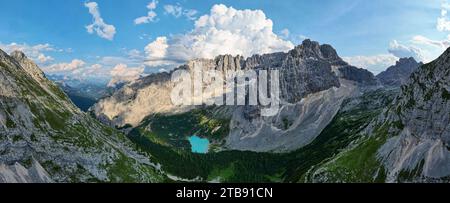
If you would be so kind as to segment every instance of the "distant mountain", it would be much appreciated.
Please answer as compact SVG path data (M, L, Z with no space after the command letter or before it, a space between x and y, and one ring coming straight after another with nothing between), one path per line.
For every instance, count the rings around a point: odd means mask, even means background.
M47 79L39 68L21 52L16 51L9 55L0 50L0 173L0 182L152 182L161 180L162 176L153 163L136 149L132 143L122 134L100 123L74 106L65 93L59 89L57 85Z
M329 161L314 167L307 176L308 181L319 182L429 182L450 182L450 74L450 49L448 49L437 59L427 64L420 66L409 78L405 84L401 86L401 92L396 98L362 133L362 137ZM387 71L391 73L393 68L398 68L405 64L416 64L412 59L403 59L394 67Z
M108 87L107 83L101 82L95 82L87 80L85 81L79 79L73 78L67 76L55 75L47 75L48 79L56 83L69 97L75 105L79 108L84 111L88 111L88 109L96 103L100 99L111 95L117 88L115 87Z
M391 87L398 87L403 84L405 84L410 76L418 67L422 65L422 63L419 63L412 57L408 58L402 58L397 61L395 65L389 67L384 71L377 75L376 77L383 85Z

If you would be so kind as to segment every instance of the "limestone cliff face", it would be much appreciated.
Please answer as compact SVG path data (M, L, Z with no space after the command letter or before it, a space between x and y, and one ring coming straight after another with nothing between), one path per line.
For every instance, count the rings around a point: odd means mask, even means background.
M28 169L17 162L13 165L0 164L0 183L49 183L53 182L50 176L40 164L40 163L32 159L31 165Z
M326 45L321 46L316 42L306 40L299 46L289 52L286 56L280 69L280 73L282 96L283 99L290 103L294 103L299 101L307 95L313 93L326 90L332 87L339 87L340 85L338 78L332 71L332 66L333 64L341 61L334 50ZM325 53L321 51L325 49Z
M0 173L0 182L85 182L108 181L117 182L134 180L146 182L156 180L159 176L152 164L145 156L139 154L126 139L123 135L101 124L75 107L65 94L52 82L46 79L41 70L21 52L13 52L11 56L0 50ZM124 175L130 171L132 175Z
M230 149L261 151L289 151L305 145L312 141L331 120L338 110L342 101L347 97L357 92L360 87L375 84L375 77L370 73L349 65L341 59L330 45L321 45L317 42L306 40L302 44L287 53L276 53L260 55L255 55L246 59L241 56L222 55L212 59L195 59L178 68L190 71L195 67L200 67L204 70L218 70L225 73L229 70L279 70L280 76L280 94L281 103L280 110L274 117L261 117L259 107L249 106L235 106L230 126L230 133L226 141L226 147ZM196 106L173 106L170 99L170 93L174 85L170 81L171 73L161 73L152 75L125 86L110 97L101 100L92 108L92 112L105 123L120 127L127 125L136 126L148 116L155 114L170 114L189 111Z
M117 91L110 97L101 100L91 108L91 109L99 120L114 127L121 127L127 124L136 125L140 123L145 117L151 114L162 113L169 113L177 110L172 104L170 98L170 92L174 86L170 81L171 77L169 73L159 73L150 77L146 77L133 83L126 85Z
M218 70L225 73L228 70L259 70L276 69L280 70L280 75L281 97L288 102L297 102L307 95L313 93L340 86L339 79L333 70L335 67L345 67L352 70L357 68L350 66L339 58L335 50L330 45L320 45L316 42L307 40L288 53L278 53L259 55L255 55L246 59L241 56L222 55L212 59L195 59L178 68L190 71L195 67L200 67L204 70ZM171 105L169 95L173 85L170 81L171 73L158 73L138 80L124 87L111 96L102 100L91 109L102 120L115 126L122 126L129 124L134 126L138 124L148 115L158 113L169 113L180 109Z
M281 104L279 110L275 116L267 117L260 117L259 108L247 106L237 108L233 115L230 125L230 133L226 140L226 145L229 149L260 151L282 152L291 151L302 147L314 140L337 113L343 100L359 92L359 86L365 86L375 79L369 71L369 78L361 77L366 72L357 72L357 68L349 65L341 59L330 45L321 45L315 41L305 40L302 44L285 54L271 55L271 59L281 59L281 62L274 62L264 55L262 61L269 61L273 68L280 71ZM355 78L364 78L357 81L341 70L351 71Z
M377 118L369 123L367 128L360 133L358 139L328 161L312 168L308 173L306 181L319 182L449 182L450 176L450 48L433 62L419 66L401 87L397 96L383 111ZM405 64L416 65L417 63L411 59L403 59L386 72L396 72L396 68ZM382 76L390 84L395 85L399 84L398 76L391 77L390 73L386 73Z
M439 57L439 58L432 62L421 66L413 73L406 84L401 87L401 92L394 104L389 110L386 118L387 122L396 123L397 129L392 129L388 141L381 148L378 153L380 158L387 169L388 173L388 181L436 181L450 178L450 84L450 48ZM409 173L410 177L402 177L401 174Z

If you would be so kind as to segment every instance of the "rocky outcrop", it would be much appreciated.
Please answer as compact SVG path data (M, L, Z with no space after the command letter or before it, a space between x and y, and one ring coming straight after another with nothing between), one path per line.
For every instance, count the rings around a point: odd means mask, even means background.
M328 161L312 168L309 172L307 181L316 182L450 182L450 176L450 49L448 49L437 59L416 69L401 87L398 94L392 103L385 108L378 118L369 123L367 127L359 135L358 139ZM406 64L413 65L417 64L411 59L403 59L385 73L383 77ZM398 85L398 77L385 77L393 80L386 80L388 85Z
M46 79L38 67L21 52L15 52L9 55L0 50L0 173L0 180L8 182L46 182L50 181L61 182L123 182L127 181L148 182L158 180L161 176L150 160L136 150L132 144L121 134L101 124L75 107L65 94L53 83Z
M280 109L276 115L271 117L260 117L258 109L245 106L236 109L231 120L230 127L230 133L226 140L226 147L230 149L239 150L246 150L262 152L288 152L302 147L312 142L331 121L339 110L343 101L357 92L357 86L351 81L342 80L339 88L334 87L320 92L310 94L299 101L295 103L285 103L280 106Z
M135 82L124 86L124 87L118 90L111 96L101 100L90 109L95 114L98 119L104 123L114 127L121 127L127 125L137 125L146 117L151 114L177 112L178 111L171 102L170 97L170 92L173 87L173 85L170 80L170 73L158 73L160 74L155 74L150 77L146 77Z
M369 71L365 69L359 68L352 66L344 66L339 68L338 68L340 76L345 79L358 82L360 84L364 86L374 86L378 84L378 82L374 75Z
M332 71L332 65L337 62L338 62L339 58L333 48L333 51L326 45L320 46L317 42L313 42L309 40L305 40L301 45L296 47L287 54L280 69L280 75L281 97L286 101L290 103L296 103L309 94L329 89L332 87L339 87L340 85L338 78ZM326 50L326 52L322 54L322 50ZM328 48L322 48L326 46Z
M389 110L386 122L397 123L396 128L391 130L392 133L386 143L382 146L378 152L379 157L387 171L387 181L395 182L398 181L431 181L448 180L450 176L450 84L450 49L447 49L439 58L432 62L421 66L411 75L408 83L401 87L401 92L394 104ZM415 64L413 60L409 59L409 63ZM408 63L403 60L403 64Z
M336 51L329 45L321 45L317 42L307 40L283 56L282 63L271 63L279 65L274 68L280 70L281 104L280 109L275 116L267 117L261 117L257 108L247 106L236 109L230 123L230 133L226 140L226 147L230 149L266 152L286 152L300 148L312 142L331 121L338 111L343 100L357 93L359 85L366 85L363 80L347 80L341 69L353 69L337 55Z
M0 164L0 183L52 183L53 181L50 176L40 164L36 160L32 160L31 166L27 169L19 163L16 162L14 165L9 166L4 164Z
M377 75L376 77L384 86L393 87L400 87L401 85L406 83L410 76L418 67L422 65L422 63L419 63L412 57L408 58L402 58L397 61L395 65L389 67L384 71Z

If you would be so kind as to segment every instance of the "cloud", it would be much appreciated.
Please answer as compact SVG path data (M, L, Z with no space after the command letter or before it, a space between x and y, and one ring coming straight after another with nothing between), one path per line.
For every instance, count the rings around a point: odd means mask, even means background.
M130 82L138 79L145 69L142 60L140 64L134 63L134 61L124 57L107 56L99 58L96 62L87 64L89 63L79 59L75 59L70 62L66 63L59 63L44 67L43 68L44 72L48 74L63 75L69 78L73 79L77 79L81 81L92 79L101 79L103 83L104 79L108 82L108 86L114 86L119 83ZM130 65L135 65L137 66L130 67ZM129 62L131 64L125 64Z
M166 65L169 61L174 64L178 64L194 58L213 58L218 55L225 54L248 56L255 54L262 54L282 51L286 51L295 47L290 41L286 41L273 33L273 22L267 18L263 11L259 10L238 10L221 4L212 6L209 14L202 16L195 21L195 25L193 29L187 33L178 35L174 35L169 38L164 36L158 38L147 46L145 50L146 55L149 66L154 66L162 63Z
M404 45L395 40L390 43L388 50L388 54L380 54L368 56L358 56L342 57L344 61L345 61L352 65L357 67L366 69L370 71L375 74L377 74L385 70L390 66L395 65L399 58L410 57L414 57L418 61L426 61L423 55L424 51L415 47L409 46Z
M450 46L450 33L445 39L437 40L431 39L425 36L420 35L416 35L411 39L411 43L416 45L420 45L422 49L421 50L420 54L424 55L423 60L424 62L428 62L432 60L442 54L442 52ZM450 22L448 12L450 8L450 4L445 0L443 0L441 6L440 14L437 19L436 30L442 32L450 32Z
M170 46L167 43L167 38L165 37L158 37L157 39L149 44L145 47L145 51L147 59L147 65L154 66L158 66L171 64L172 62L171 61L166 59L167 52L167 48Z
M105 57L100 57L100 60L99 58L98 63L103 65L106 66L114 66L121 63L128 64L128 65L136 63L137 62L128 57L124 56L103 56Z
M196 15L198 12L197 10L191 9L185 9L183 12L183 14L186 18L190 20L194 20L196 19Z
M132 50L127 51L127 53L126 53L129 58L134 59L142 59L142 55L140 51L136 49L132 49Z
M170 14L177 18L181 16L182 14L182 7L177 5L165 5L164 8L166 14Z
M46 63L54 60L54 58L50 56L47 56L41 53L41 54L38 55L37 60L41 63Z
M110 40L113 40L115 33L116 35L116 30L114 26L112 25L106 24L101 16L99 11L98 4L95 2L88 2L83 5L89 9L89 13L92 15L93 19L93 23L87 26L86 25L87 32L91 34L95 31L99 37Z
M100 76L104 76L105 74L105 70L104 70L102 65L100 64L94 64L89 66L85 66L76 69L71 72L72 77L79 78L77 79L82 79L92 77L96 78Z
M290 31L289 30L285 28L286 29L281 30L280 32L283 38L288 38L290 35Z
M388 67L394 65L398 59L397 57L391 54L378 54L380 55L366 56L358 56L346 57L342 57L344 61L345 61L352 65L357 67L366 69L370 71L375 74L377 74L383 71Z
M164 7L165 13L173 16L177 18L184 16L188 19L190 20L194 20L196 19L195 15L199 12L197 10L191 9L185 9L179 5L165 5Z
M157 21L156 16L157 18L157 13L153 10L156 9L158 2L157 0L152 0L147 6L148 11L146 16L139 17L134 20L134 24L136 25L149 23L151 22L155 22Z
M155 19L157 15L154 11L149 11L147 15L148 16L143 16L135 19L134 22L136 25L149 23L150 22L154 22L157 20Z
M144 40L145 39L146 40L150 40L151 38L151 36L145 33L140 35L139 34L139 39Z
M448 11L450 8L450 4L445 1L441 5L441 14L439 18L438 16L436 28L439 31L450 31L450 22L448 18Z
M158 2L157 0L152 0L152 2L149 2L148 6L147 4L147 8L150 10L152 10L156 9Z
M86 63L82 60L78 59L74 59L69 63L59 63L48 66L43 68L44 72L49 73L58 73L71 72L81 68L83 68Z
M144 71L144 67L134 67L136 68L129 67L125 64L118 64L110 71L111 79L108 85L109 86L114 86L120 83L129 82L133 81L139 78L140 76Z
M403 45L399 43L395 40L393 40L390 44L388 51L390 53L399 58L409 57L413 57L418 61L424 61L423 52L422 54L423 51L415 47Z
M422 45L426 45L435 47L439 48L444 49L448 48L450 46L450 42L448 39L444 40L433 40L423 36L419 35L416 36L415 35L411 41L416 44Z
M29 58L34 61L36 61L39 63L44 64L54 60L54 58L45 54L47 52L55 52L59 50L55 49L52 45L48 44L41 44L33 45L12 43L8 44L4 44L0 43L0 49L4 50L5 52L10 53L14 51L20 51L24 53Z

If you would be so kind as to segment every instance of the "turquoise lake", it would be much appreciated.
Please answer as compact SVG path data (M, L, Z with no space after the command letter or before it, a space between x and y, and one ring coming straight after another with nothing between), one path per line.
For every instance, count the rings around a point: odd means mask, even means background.
M205 138L201 138L197 136L193 135L195 136L188 137L190 138L188 139L191 145L191 151L194 153L206 153L208 152L209 144L209 140Z

